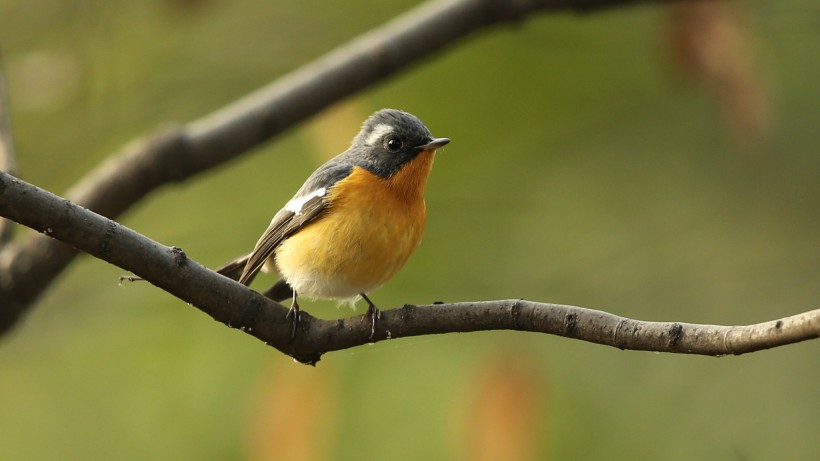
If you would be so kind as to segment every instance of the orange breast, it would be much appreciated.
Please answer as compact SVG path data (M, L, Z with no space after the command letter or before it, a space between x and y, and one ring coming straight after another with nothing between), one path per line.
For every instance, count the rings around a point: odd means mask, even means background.
M385 180L357 166L349 176L332 188L330 194L330 207L323 217L305 227L282 243L275 253L275 263L280 274L300 295L336 299L345 299L377 289L398 272L420 243L426 222L425 202L423 196L426 181L434 159L434 152L423 152L389 179Z

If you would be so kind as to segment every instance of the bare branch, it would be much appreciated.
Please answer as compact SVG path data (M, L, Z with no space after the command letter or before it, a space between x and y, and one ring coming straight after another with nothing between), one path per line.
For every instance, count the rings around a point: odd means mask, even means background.
M73 202L108 217L115 218L150 192L165 184L182 181L196 174L219 165L274 137L333 103L387 78L474 32L496 24L521 21L536 11L585 11L662 0L436 0L425 3L270 84L219 110L187 125L173 127L133 142L90 173L65 195ZM5 300L0 312L0 334L13 326L17 320L78 253L73 249L37 234L31 234L0 251L0 299Z
M6 172L13 175L16 174L16 169L10 118L11 118L2 63L2 54L0 54L0 171ZM7 220L0 219L0 249L12 239L13 223Z
M53 237L134 273L205 312L226 325L240 329L304 363L315 364L325 352L348 348L369 343L370 324L354 317L332 321L317 319L304 312L295 341L290 339L290 327L285 308L246 287L218 274L187 258L182 250L163 246L117 223L4 173L0 173L0 214ZM702 325L674 322L648 322L629 319L601 311L571 306L514 300L411 306L384 311L373 339L377 341L410 336L503 329L547 333L625 349L720 356L731 354L737 355L820 337L820 309L768 322L745 326Z

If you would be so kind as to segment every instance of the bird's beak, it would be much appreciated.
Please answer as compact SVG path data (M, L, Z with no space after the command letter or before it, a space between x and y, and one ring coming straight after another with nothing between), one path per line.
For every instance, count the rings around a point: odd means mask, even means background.
M449 143L451 139L447 138L436 138L425 144L415 147L421 151L428 151L435 150Z

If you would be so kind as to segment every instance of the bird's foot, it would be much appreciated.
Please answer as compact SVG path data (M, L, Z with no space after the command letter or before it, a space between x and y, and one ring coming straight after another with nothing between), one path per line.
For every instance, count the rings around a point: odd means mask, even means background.
M292 318L292 325L291 340L295 339L297 327L301 319L301 313L299 305L297 301L297 295L294 289L292 303L286 315L286 319L293 317Z
M368 310L362 318L362 322L366 318L370 319L371 326L371 330L369 338L371 340L373 340L375 333L376 324L381 314L380 310L377 307L364 293L361 293L362 298L368 303Z

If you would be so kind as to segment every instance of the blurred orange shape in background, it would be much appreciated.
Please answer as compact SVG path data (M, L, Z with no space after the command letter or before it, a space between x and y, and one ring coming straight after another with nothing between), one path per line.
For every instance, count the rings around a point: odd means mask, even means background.
M683 3L671 6L671 17L669 28L672 60L684 76L707 89L720 105L737 143L742 147L749 148L765 145L771 136L771 107L768 71L759 65L751 31L736 3L721 1L699 1Z
M472 461L495 460L544 460L548 441L544 438L548 431L550 390L548 381L542 372L543 366L524 353L520 351L503 353L485 362L474 380L473 391L467 398L463 421L458 422L464 434L459 458Z
M319 368L295 366L278 359L274 365L264 372L250 400L251 413L249 421L247 449L249 461L275 460L306 461L331 459L330 454L335 438L333 434L338 412L337 397L333 390L336 382L334 368L327 364Z

